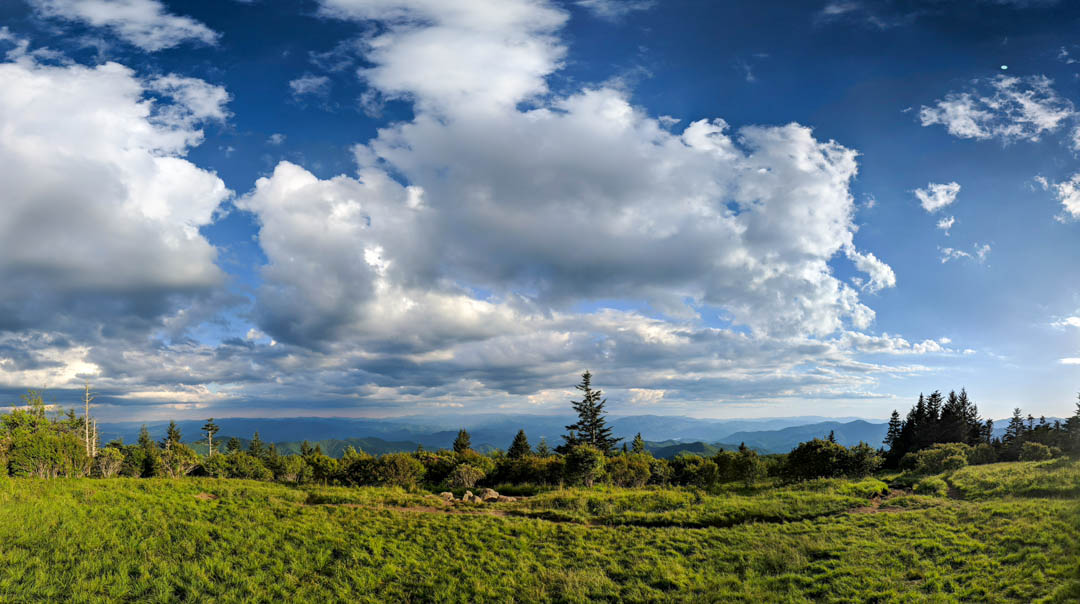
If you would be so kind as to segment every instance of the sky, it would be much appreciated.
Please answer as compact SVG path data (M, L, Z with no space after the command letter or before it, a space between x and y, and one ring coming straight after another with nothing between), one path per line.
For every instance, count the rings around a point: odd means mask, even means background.
M316 416L382 417L458 413L565 413L584 369L607 394L609 412L723 418L815 415L878 418L909 407L920 392L966 388L986 417L1003 418L1018 406L1037 415L1072 415L1080 376L1080 5L1047 0L760 0L756 2L645 0L6 0L0 11L0 400L14 404L28 388L45 389L48 402L74 407L85 382L97 392L97 415L110 420Z

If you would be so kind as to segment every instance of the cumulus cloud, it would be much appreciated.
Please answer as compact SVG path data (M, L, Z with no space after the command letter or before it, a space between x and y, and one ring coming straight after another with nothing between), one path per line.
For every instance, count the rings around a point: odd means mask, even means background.
M188 41L193 41L208 44L215 44L219 35L204 24L189 17L169 13L159 0L28 0L37 12L46 17L81 22L93 27L106 28L122 39L138 47L151 52L174 47Z
M1076 173L1067 180L1057 183L1051 183L1043 177L1036 177L1036 180L1044 190L1052 190L1058 201L1062 204L1063 213L1059 218L1060 221L1067 217L1075 219L1080 217L1080 173Z
M0 278L6 285L0 296L0 329L49 323L74 313L102 320L115 312L119 316L153 316L167 311L175 295L209 290L221 284L223 275L215 264L216 251L198 232L199 227L211 223L215 209L230 194L221 179L182 157L203 138L200 123L224 117L225 91L204 82L170 75L143 82L125 66L110 62L96 67L42 65L26 56L0 65L0 172L0 181L4 182L4 211L0 219Z
M423 0L321 0L321 10L326 15L348 19L381 21L385 29L365 39L366 57L375 66L359 70L362 77L389 97L407 97L415 100L421 108L455 106L459 108L468 106L478 113L492 109L512 107L520 100L547 92L545 76L553 72L566 52L555 34L568 18L565 12L547 3L528 0L438 2Z
M933 213L953 203L955 200L961 188L959 184L954 181L949 183L929 183L927 187L917 189L913 192L919 200L924 210L930 213Z
M951 229L955 223L955 217L949 216L939 220L936 226L938 229L944 231L945 235L948 236Z
M993 79L974 80L971 91L950 93L930 106L923 106L919 113L922 126L943 125L952 136L982 140L996 138L1006 144L1018 141L1038 141L1045 134L1055 132L1077 116L1072 103L1060 95L1053 87L1053 80L1043 76L1017 77L999 76Z

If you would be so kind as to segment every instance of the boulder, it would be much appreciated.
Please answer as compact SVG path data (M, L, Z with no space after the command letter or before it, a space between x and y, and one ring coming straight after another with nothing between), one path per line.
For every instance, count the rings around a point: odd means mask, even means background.
M439 493L439 497L441 497L444 501L451 502L455 500L453 493L449 492L441 492L443 493Z
M485 488L480 492L479 497L484 502L498 501L500 496L499 493L494 490L489 488Z
M479 503L481 502L480 498L475 495L470 491L466 491L461 500L466 503Z

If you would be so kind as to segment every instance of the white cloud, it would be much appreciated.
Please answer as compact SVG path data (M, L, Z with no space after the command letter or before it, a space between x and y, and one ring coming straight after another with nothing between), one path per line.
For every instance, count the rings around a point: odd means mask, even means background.
M1044 189L1048 188L1052 189L1055 196L1062 205L1064 213L1071 218L1080 218L1080 173L1076 173L1067 180L1059 183L1050 184L1045 178L1040 177L1036 177L1036 179Z
M1067 122L1077 117L1073 104L1053 90L1053 80L1044 76L1018 77L999 76L990 80L975 80L973 90L959 93L951 93L931 106L923 106L920 111L920 119L923 126L944 125L949 133L960 138L984 139L997 138L1006 144L1017 141L1038 141L1044 134L1057 131Z
M1063 358L1059 360L1059 363L1065 365L1080 365L1080 358L1074 357L1069 358Z
M330 79L326 76L318 76L307 74L299 78L290 81L289 86L294 97L300 97L309 95L320 97L325 97L330 92Z
M1075 316L1071 316L1055 322L1051 324L1055 327L1071 327L1080 328L1080 317Z
M590 11L599 17L606 19L615 20L636 11L647 10L653 8L656 4L656 0L576 0L576 4Z
M980 264L984 262L991 250L991 246L988 243L980 246L977 242L973 247L973 251L969 253L961 250L949 247L938 249L941 253L941 263L943 264L953 260L964 258L970 259L976 261Z
M29 0L30 4L43 16L71 21L79 21L91 26L109 29L119 37L134 45L151 52L173 47L188 41L195 41L207 44L215 44L219 35L202 23L189 17L170 14L159 0Z
M530 0L505 0L498 2L483 0L463 0L452 2L429 0L320 0L325 15L349 19L382 21L386 29L366 40L367 59L376 65L359 72L369 83L389 97L410 97L423 108L437 105L444 110L472 111L480 115L493 108L511 108L521 101L547 92L545 76L556 69L566 50L554 34L568 18L565 12L547 3Z
M273 133L267 138L267 143L274 146L279 146L284 143L286 139L286 135L279 133Z
M854 263L858 270L868 275L870 279L862 288L872 293L885 288L890 288L896 286L896 277L892 268L880 260L872 253L862 253L856 252L853 246L847 250L847 255Z
M45 66L27 57L0 65L0 163L0 182L4 182L4 211L0 218L0 278L6 285L0 301L4 316L0 328L35 318L45 323L75 311L99 321L109 314L161 313L169 296L218 286L224 276L215 264L216 251L198 232L199 227L211 223L214 211L229 194L220 178L182 158L190 147L203 140L199 123L224 116L225 91L196 80L167 76L143 83L128 68L112 62L90 68L76 65Z
M955 182L941 184L935 183L931 183L924 189L921 188L914 191L915 195L919 200L924 210L930 213L933 213L953 203L962 186Z
M949 216L939 220L936 226L939 230L943 230L948 237L950 229L951 229L955 223L955 217Z

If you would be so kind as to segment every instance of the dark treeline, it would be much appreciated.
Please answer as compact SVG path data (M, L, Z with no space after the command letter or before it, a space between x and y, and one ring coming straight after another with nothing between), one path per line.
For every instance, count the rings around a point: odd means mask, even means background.
M1073 416L1065 421L1048 422L1044 416L1037 420L1031 415L1025 416L1020 408L1016 408L1001 438L994 437L993 420L981 420L976 406L963 388L958 395L954 390L947 397L936 391L927 396L921 396L902 421L898 411L893 411L884 443L888 448L885 454L885 465L892 468L915 469L919 464L919 460L929 458L942 451L951 451L953 456L962 456L967 464L993 463L999 461L1037 461L1059 456L1065 453L1080 454L1080 401ZM954 465L960 462L959 458L952 460Z
M350 447L339 460L304 442L299 454L285 455L255 434L243 446L238 438L217 439L218 426L208 419L196 444L207 448L208 455L198 455L172 422L163 440L155 441L144 427L136 443L126 444L117 439L100 447L88 412L81 418L71 411L50 416L40 394L32 391L22 399L25 404L0 418L0 466L6 474L23 477L164 477L201 476L279 481L292 484L324 484L446 488L472 488L478 486L589 486L602 483L625 487L652 485L692 486L709 490L729 482L749 486L767 477L782 481L867 476L884 466L931 474L969 464L1016 460L1041 460L1065 453L1080 453L1080 402L1075 416L1064 422L1037 421L1016 411L1002 439L993 438L991 421L983 421L965 392L922 396L903 421L894 411L884 449L876 449L865 443L847 448L829 436L800 444L789 454L762 456L745 446L707 456L684 454L668 461L651 456L640 433L629 444L613 437L606 423L601 391L593 389L588 371L578 386L583 399L572 402L580 420L569 426L558 447L552 448L542 439L535 448L521 429L506 449L482 454L472 449L469 433L462 428L451 449L387 454L376 457Z

